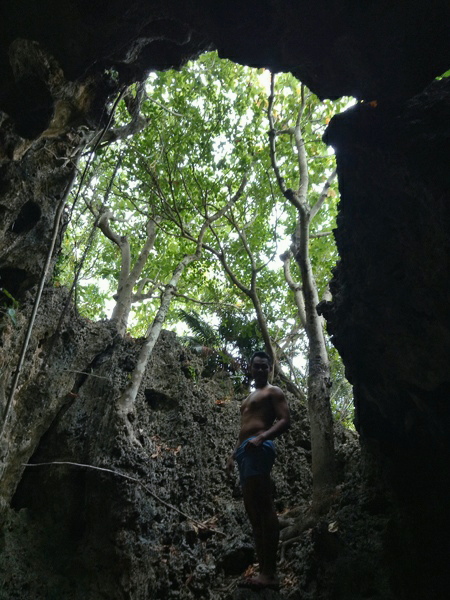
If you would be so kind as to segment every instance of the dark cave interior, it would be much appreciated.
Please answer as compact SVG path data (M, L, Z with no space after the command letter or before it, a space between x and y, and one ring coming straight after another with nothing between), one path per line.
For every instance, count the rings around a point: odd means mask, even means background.
M357 427L363 446L384 482L397 495L401 517L391 545L394 560L408 547L399 564L399 589L408 578L409 597L399 592L399 598L446 598L446 568L450 554L450 522L447 509L450 486L450 400L450 316L448 293L450 286L450 175L448 164L450 133L450 79L436 79L450 67L450 4L445 0L390 3L306 0L183 2L179 0L86 2L82 0L25 0L0 8L0 195L0 273L4 287L23 298L39 279L51 239L54 216L73 176L73 168L59 157L82 142L72 129L80 124L91 130L106 125L111 100L122 86L142 79L150 71L177 67L210 48L239 63L292 72L322 99L353 95L361 102L331 121L325 138L336 150L341 199L336 236L340 257L331 285L333 301L319 306L354 387ZM43 151L50 139L55 148L52 154ZM433 593L426 594L431 580Z

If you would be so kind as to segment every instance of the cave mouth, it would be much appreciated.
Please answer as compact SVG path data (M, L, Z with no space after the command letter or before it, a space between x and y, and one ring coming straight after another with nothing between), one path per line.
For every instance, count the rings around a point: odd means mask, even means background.
M17 93L13 102L6 106L6 112L14 118L15 123L18 134L25 138L32 139L42 133L48 126L54 111L53 105L54 101L47 85L36 76L29 76L17 84Z
M23 290L28 288L29 274L26 270L14 267L5 267L0 270L0 291L1 297L10 302L11 298L14 300L20 297Z
M36 202L29 200L22 207L15 220L10 227L10 231L17 234L24 234L33 229L38 222L41 216L41 210L39 206Z
M198 198L204 193L213 195L227 188L235 190L243 172L256 173L262 183L242 200L242 226L252 228L259 211L264 211L264 201L273 202L268 209L268 221L275 223L281 213L288 215L290 206L279 189L272 195L275 178L263 166L269 155L268 113L272 74L268 69L248 67L220 57L217 52L204 52L199 59L190 61L179 70L152 71L144 82L130 89L118 105L111 130L111 139L116 145L127 143L125 162L112 142L102 148L104 165L118 165L117 172L111 169L107 177L115 178L108 197L110 214L122 210L125 195L134 193L133 205L126 205L129 212L143 214L146 209L138 195L137 182L156 193L152 200L155 211L161 210L154 181L155 173L149 180L147 163L141 165L141 157L145 155L151 164L162 156L178 174L175 182L170 172L161 170L174 199L180 192L180 184L189 191L187 205L195 216L199 209ZM285 118L277 116L273 126L282 129L294 123L292 115L296 114L303 94L311 115L305 113L304 133L312 153L306 157L311 173L310 204L315 203L315 194L322 190L328 177L334 177L330 183L333 187L314 222L315 227L328 230L319 244L312 242L320 253L327 243L331 247L317 276L323 289L335 263L332 229L334 209L338 196L337 180L334 176L334 152L323 144L322 135L333 115L347 109L355 100L347 96L337 101L321 100L290 73L283 72L278 74L273 86L276 99ZM111 271L118 266L106 262L100 251L92 263L92 288L86 291L78 305L79 313L89 318L99 318L108 312L114 314L112 305L106 306L106 296L95 295L94 285L113 288L118 276L111 280ZM230 348L239 337L243 359L263 345L253 314L251 318L246 316L221 328ZM213 375L225 360L227 370L239 369L238 362L224 358L205 342L205 351L211 354L202 376ZM131 228L122 227L120 235L135 248L141 247L145 224L136 220ZM136 299L130 310L128 331L134 338L143 334L142 312ZM346 399L346 407L338 417L351 427L352 414L350 385L345 381L337 391ZM172 260L170 252L184 243L183 236L177 234L177 242L168 241L156 260L156 250L152 250L154 263ZM281 306L284 298L290 293L283 279L283 289L272 287L265 304ZM160 146L160 136L152 137L152 120L158 115L158 128L170 133L170 147ZM294 226L292 217L288 226L280 223L278 230L283 248L290 244ZM65 249L73 242L73 223L84 223L77 205L67 229ZM130 119L136 114L145 127L132 132L134 137L120 137L125 130L129 134ZM156 410L168 410L164 401L146 394L149 404ZM292 350L297 368L304 367L303 349L299 346ZM187 323L173 313L172 321L164 326L176 331ZM203 182L204 192L198 187L198 176L190 179L189 171L206 169ZM159 297L144 298L148 312L157 313ZM281 264L275 254L270 258L271 270L282 273ZM215 326L227 319L218 321L214 306L205 318ZM294 151L286 150L283 159L286 164L297 163ZM289 183L296 188L300 177L288 171ZM185 366L186 377L196 378L197 373L190 364ZM275 233L270 232L266 235L268 246L272 243ZM188 288L181 278L179 286L188 295ZM249 157L259 152L265 157L257 160ZM217 279L226 278L219 265ZM164 188L163 175L158 175L160 189ZM244 279L251 269L246 262L245 269ZM173 145L180 154L169 154ZM227 179L233 166L236 176ZM218 180L223 181L221 189L214 187ZM205 271L199 268L199 282ZM191 138L197 141L189 146L187 140ZM117 288L112 299L117 299L119 295ZM72 282L65 280L61 284L70 286ZM209 148L200 154L197 148ZM239 162L233 155L245 157ZM252 342L251 338L258 340L258 347ZM247 252L242 246L244 261ZM189 120L198 125L195 130ZM191 228L198 224L192 219ZM111 220L111 231L116 227ZM231 239L222 242L231 245Z

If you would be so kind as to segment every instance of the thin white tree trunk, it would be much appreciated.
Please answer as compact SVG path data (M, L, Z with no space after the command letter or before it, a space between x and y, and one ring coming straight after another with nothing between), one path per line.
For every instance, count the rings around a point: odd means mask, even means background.
M309 366L308 379L308 409L311 432L313 488L313 507L320 512L321 507L325 505L336 482L335 470L333 424L330 402L331 382L329 361L324 336L322 319L317 312L317 306L319 302L317 289L309 256L309 226L306 218L303 225L300 246L295 255L301 273L306 319L306 328L309 344L308 362Z
M294 282L290 269L290 264L291 252L287 251L282 255L280 257L283 262L283 268L286 282L293 293L299 316L302 325L306 330L306 320L305 303L303 293L302 286Z
M152 323L146 333L146 339L140 351L136 365L132 373L130 384L122 393L119 400L119 408L123 411L130 410L133 406L149 360L161 332L162 327L167 315L174 292L185 269L190 263L199 258L199 255L186 255L178 265L174 271L172 277L165 287L162 295L159 309Z
M280 190L288 201L297 208L298 218L296 230L291 248L301 273L303 303L296 298L300 319L304 324L309 343L308 361L309 365L308 384L308 410L311 432L313 487L313 508L319 512L329 498L336 482L335 469L333 422L330 403L331 380L329 363L323 328L323 322L316 309L319 302L317 287L314 278L309 253L309 243L310 239L309 226L312 218L317 214L324 202L330 185L336 175L335 171L328 177L318 201L312 208L308 205L309 178L306 152L301 127L301 120L305 107L305 100L302 85L302 102L299 110L295 127L288 132L293 135L297 154L297 161L300 178L297 191L287 187L283 178L277 161L275 139L277 134L273 117L274 89L274 75L272 75L268 109L270 150L271 162ZM296 293L290 272L285 270L286 279L291 288Z
M110 319L116 323L117 331L122 337L126 332L127 326L133 298L133 290L144 268L149 255L154 245L157 231L157 224L161 221L160 217L156 217L148 222L147 227L147 239L133 267L130 272L130 267L131 261L129 243L123 236L118 244L122 252L122 265L126 265L121 271L116 298L116 302Z

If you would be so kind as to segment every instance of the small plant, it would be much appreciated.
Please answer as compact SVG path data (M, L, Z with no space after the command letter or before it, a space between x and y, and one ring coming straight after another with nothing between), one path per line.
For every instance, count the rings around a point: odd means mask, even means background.
M3 323L0 323L0 329L4 328L8 322L12 323L14 327L17 327L17 317L16 319L17 310L19 307L19 303L5 288L0 288L0 296L2 304L4 303L5 305L0 306L0 315L4 315L5 319Z

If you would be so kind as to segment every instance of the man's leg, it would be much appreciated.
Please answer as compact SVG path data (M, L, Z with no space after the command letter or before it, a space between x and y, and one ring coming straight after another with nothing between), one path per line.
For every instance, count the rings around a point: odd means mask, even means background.
M257 553L260 567L260 575L252 581L256 584L266 585L278 583L276 572L276 562L279 534L279 525L277 516L274 508L271 491L271 483L269 475L262 475L248 478L243 487L244 501L247 513L253 528Z
M253 477L249 477L242 486L244 505L252 527L255 544L256 553L259 565L260 571L264 570L264 559L263 528L259 512L257 508L258 498L258 491L260 486L258 481L260 478L258 475Z

